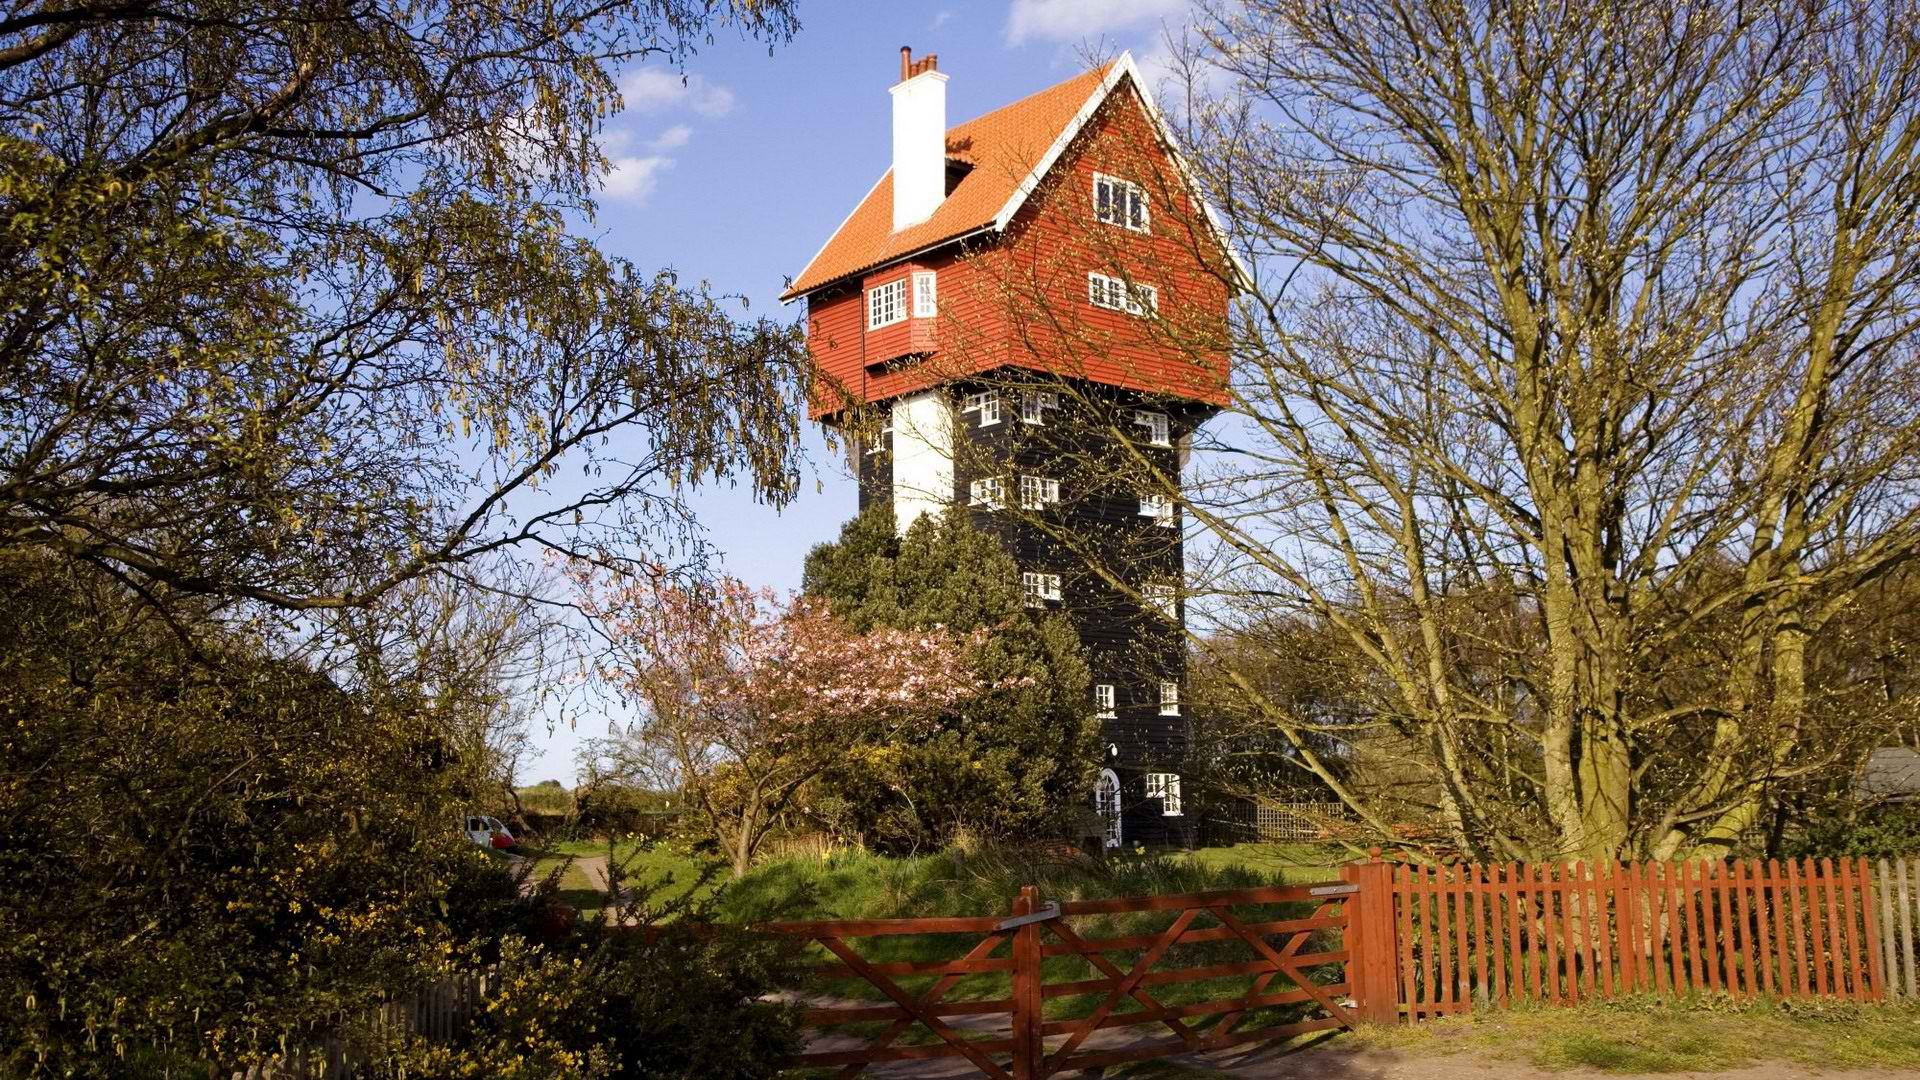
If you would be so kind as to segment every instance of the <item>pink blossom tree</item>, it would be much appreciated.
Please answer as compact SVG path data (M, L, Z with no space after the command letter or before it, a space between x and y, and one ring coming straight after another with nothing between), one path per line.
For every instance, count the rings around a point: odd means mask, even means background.
M633 729L599 748L616 770L680 789L707 822L738 875L745 872L761 844L805 785L859 747L911 736L941 713L985 690L970 672L968 655L985 633L962 637L937 627L924 632L881 628L860 634L835 618L822 600L779 596L728 577L708 586L688 587L661 573L612 580L576 574L585 608L611 644L603 674L643 710Z

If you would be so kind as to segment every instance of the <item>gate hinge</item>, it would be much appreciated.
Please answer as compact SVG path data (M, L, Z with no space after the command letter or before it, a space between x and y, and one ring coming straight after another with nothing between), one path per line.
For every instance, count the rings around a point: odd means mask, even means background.
M1346 883L1347 884L1315 886L1308 889L1311 896L1328 896L1351 895L1360 891L1357 884Z

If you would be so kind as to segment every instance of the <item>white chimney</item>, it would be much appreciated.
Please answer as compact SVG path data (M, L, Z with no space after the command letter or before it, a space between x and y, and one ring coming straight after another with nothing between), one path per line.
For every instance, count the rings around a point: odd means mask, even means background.
M912 61L910 47L901 47L901 81L890 88L893 114L892 228L895 232L928 219L945 197L946 76L937 71L937 55L929 54L917 62Z

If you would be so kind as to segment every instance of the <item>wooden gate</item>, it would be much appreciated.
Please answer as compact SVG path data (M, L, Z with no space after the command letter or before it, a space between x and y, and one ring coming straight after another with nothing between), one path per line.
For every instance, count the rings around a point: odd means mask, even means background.
M849 1077L880 1063L963 1059L971 1073L1008 1080L1036 1080L1063 1072L1275 1040L1352 1025L1355 1018L1346 972L1361 888L1351 881L1165 896L1044 903L1034 886L1023 887L1008 916L776 923L764 930L807 939L825 953L803 1020L821 1034L791 1064L797 1067L830 1067ZM928 938L945 939L940 958L927 958Z

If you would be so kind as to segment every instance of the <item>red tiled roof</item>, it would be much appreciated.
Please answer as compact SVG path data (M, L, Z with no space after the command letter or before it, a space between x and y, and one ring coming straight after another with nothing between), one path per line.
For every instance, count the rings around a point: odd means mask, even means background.
M992 225L1024 181L1107 78L1114 65L1110 63L947 130L947 156L973 166L929 218L898 233L892 231L891 169L885 174L781 297L785 300L796 298L839 280Z

